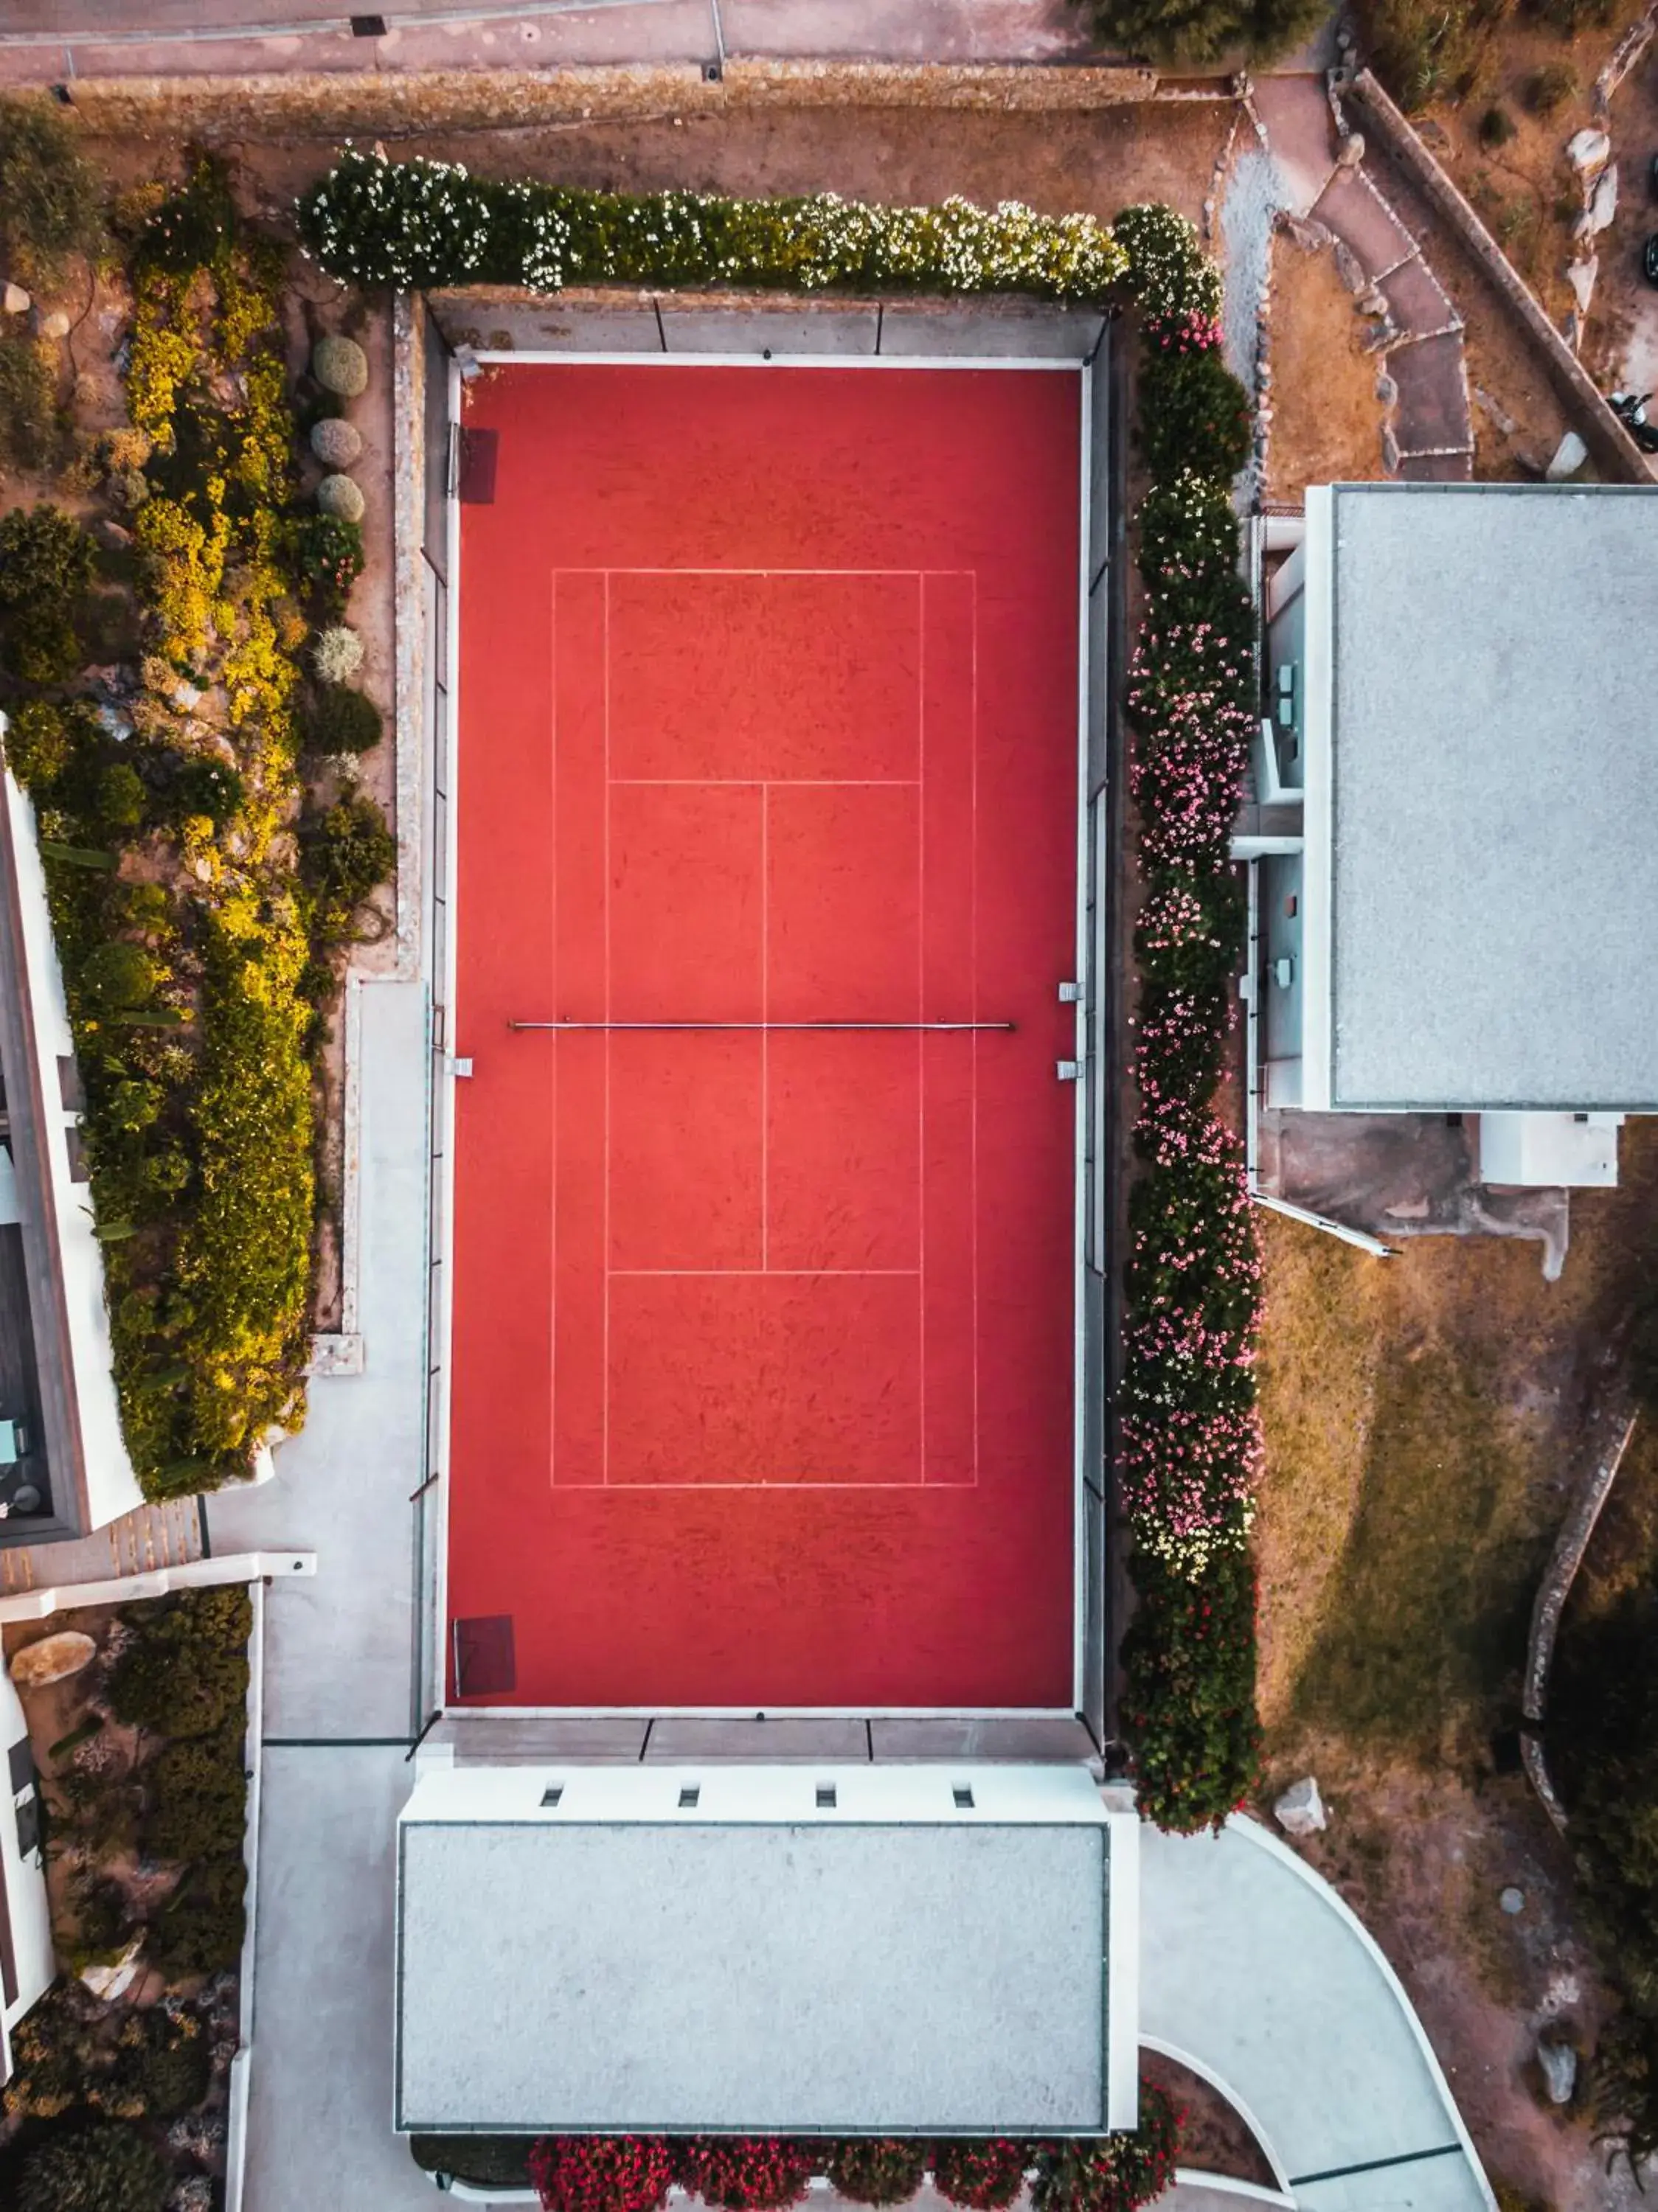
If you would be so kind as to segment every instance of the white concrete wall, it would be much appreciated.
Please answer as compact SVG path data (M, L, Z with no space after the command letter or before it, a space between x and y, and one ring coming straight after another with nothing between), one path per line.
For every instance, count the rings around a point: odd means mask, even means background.
M67 1135L77 1117L58 1105L58 1060L73 1052L63 979L52 930L33 806L8 769L4 774L4 803L9 810L27 971L23 981L41 1067L44 1144L56 1224L74 1374L70 1379L80 1419L90 1531L143 1504L142 1494L125 1446L114 1381L101 1248L95 1237L88 1188L71 1180ZM52 1470L54 1485L67 1480L67 1470Z

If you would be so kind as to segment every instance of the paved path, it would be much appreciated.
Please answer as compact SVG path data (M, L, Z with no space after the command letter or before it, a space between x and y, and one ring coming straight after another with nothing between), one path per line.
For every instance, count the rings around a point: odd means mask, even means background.
M1234 1817L1219 1837L1173 1838L1146 1829L1143 1840L1142 2038L1218 2086L1250 2123L1290 2201L1302 2212L1495 2212L1495 2202L1426 2038L1390 1966L1346 1905L1283 1843L1253 1821Z
M357 38L340 0L11 0L0 15L0 82L58 82L79 77L371 70L391 73L445 69L716 63L728 54L755 58L864 58L888 62L1070 62L1088 58L1084 13L1068 0L503 0L494 7L471 0L399 0L382 11L385 36Z
M1322 78L1305 74L1261 78L1253 87L1251 105L1276 188L1278 210L1327 234L1354 289L1375 305L1375 354L1387 409L1382 463L1387 475L1409 480L1466 481L1472 477L1473 446L1461 317L1423 257L1418 242L1392 206L1370 164L1348 168L1338 161L1334 121ZM1234 189L1259 199L1260 185L1240 163L1222 208L1223 226Z

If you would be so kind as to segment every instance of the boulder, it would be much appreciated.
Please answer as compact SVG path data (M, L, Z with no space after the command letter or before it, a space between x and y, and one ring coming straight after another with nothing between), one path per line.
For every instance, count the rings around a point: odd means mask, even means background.
M1555 2106L1565 2106L1570 2102L1576 2088L1578 2066L1577 2052L1570 2044L1545 2038L1539 2040L1536 2054L1550 2101Z
M93 1996L107 2003L125 1993L142 1971L140 1956L142 1936L134 1937L118 1959L111 1962L88 1966L78 1978Z
M1274 1816L1287 1835L1302 1837L1324 1831L1327 1825L1326 1813L1315 1778L1309 1776L1292 1784L1275 1801Z
M1588 175L1598 173L1605 166L1611 155L1611 143L1609 136L1605 131L1583 127L1567 142L1565 150L1567 157L1573 167Z
M111 519L102 518L93 524L93 534L99 544L109 550L129 550L134 544L133 532Z
M1608 165L1596 179L1587 210L1591 234L1608 228L1615 218L1617 205L1617 167Z
M1583 259L1573 261L1567 265L1565 274L1581 316L1587 316L1598 273L1598 256L1592 254Z
M322 478L316 493L317 505L323 513L348 522L357 523L362 520L365 509L364 496L359 486L347 474L332 473Z
M1526 1901L1525 1893L1516 1886L1509 1885L1501 1890L1498 1901L1501 1911L1508 1917L1516 1917L1524 1911Z
M12 1657L9 1671L13 1680L20 1689L34 1689L46 1686L81 1671L94 1656L97 1647L94 1638L82 1632L64 1631L52 1634L23 1648Z
M353 424L341 417L325 417L314 424L308 437L311 448L317 459L331 470L347 469L359 458L363 449L363 438Z
M349 398L358 397L367 389L369 374L367 357L363 349L353 341L342 336L327 336L318 341L312 356L312 374L323 389L338 396Z
M1551 483L1564 482L1572 477L1582 467L1588 458L1588 448L1583 440L1575 431L1567 430L1545 470L1545 480Z
M31 295L25 289L8 280L0 289L0 311L9 315L20 315L27 312L31 306Z

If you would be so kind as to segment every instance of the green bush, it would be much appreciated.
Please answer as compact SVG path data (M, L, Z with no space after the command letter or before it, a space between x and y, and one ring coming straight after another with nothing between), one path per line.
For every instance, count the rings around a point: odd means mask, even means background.
M127 761L112 763L104 771L100 782L98 812L102 822L113 834L136 830L143 820L148 800L144 785L135 769Z
M296 527L296 551L298 571L305 587L325 622L344 613L353 584L364 568L365 558L361 524L326 513L304 516Z
M1468 96L1480 76L1494 27L1508 15L1512 0L1362 0L1361 28L1372 69L1406 112L1417 112L1436 102Z
M9 267L30 283L51 280L73 254L96 255L103 242L103 181L98 170L80 152L76 131L55 105L40 97L0 98L0 250Z
M1577 96L1580 88L1576 72L1568 64L1553 63L1533 73L1526 81L1523 97L1529 112L1545 118L1553 115L1560 107Z
M1208 64L1229 56L1259 60L1272 59L1308 36L1327 15L1326 0L1085 0L1100 45L1165 64Z
M191 1869L146 1936L145 1955L170 1984L230 1970L239 1966L246 1929L246 1866L241 1855L225 1855L198 1863Z
M162 2212L170 2186L170 2173L158 2152L131 2126L108 2124L50 2137L25 2156L17 2198L18 2212Z
M372 749L381 739L383 726L381 710L365 693L345 684L317 684L306 705L303 725L306 746L314 753L324 756L360 755Z
M155 963L144 947L118 939L95 946L82 965L76 981L81 999L97 1015L144 1007L153 996L157 979Z
M172 1742L153 1759L144 1777L153 1805L142 1826L144 1849L155 1856L188 1863L241 1850L245 1836L247 1784L242 1759L244 1722L239 1715L211 1735Z
M197 2109L205 2101L211 2078L211 2047L199 2020L192 2013L155 2005L131 2014L121 2027L108 2072L97 2083L94 2101L113 2118L171 2119Z
M33 790L52 785L68 766L74 747L74 737L63 709L49 702L35 699L21 702L9 711L4 739L5 757L15 777L25 788Z
M133 1637L110 1669L107 1695L114 1717L125 1724L141 1727L174 1741L211 1735L245 1718L248 1673L247 1646L252 1626L251 1604L245 1589L229 1585L192 1592L128 1609L121 1618Z
M0 618L7 666L21 681L42 685L62 682L76 673L82 661L73 617L91 582L96 557L92 540L78 524L55 507L43 503L30 509L15 509L0 520Z
M1252 421L1247 393L1228 368L1217 346L1185 350L1158 335L1147 344L1139 392L1138 438L1147 467L1155 478L1173 477L1183 471L1211 480L1230 479L1244 465L1251 448Z
M215 756L162 753L155 761L150 771L160 783L156 808L163 821L177 829L192 817L206 817L217 830L232 820L244 802L245 781L237 769Z
M64 428L58 410L53 372L46 351L19 319L9 319L0 331L0 464L21 474L49 475L61 460L64 444Z
M1033 2212L1132 2212L1161 2197L1174 2179L1179 2123L1171 2099L1157 2084L1143 2081L1140 2087L1140 2119L1134 2132L1045 2144L1038 2149L1032 2192Z
M825 2165L831 2184L844 2198L875 2208L905 2204L921 2188L929 2147L918 2140L869 2138L839 2141L832 2147Z
M363 793L353 792L302 825L301 873L313 902L314 940L325 945L346 942L355 933L357 911L376 887L389 878L396 864L396 844L376 804Z

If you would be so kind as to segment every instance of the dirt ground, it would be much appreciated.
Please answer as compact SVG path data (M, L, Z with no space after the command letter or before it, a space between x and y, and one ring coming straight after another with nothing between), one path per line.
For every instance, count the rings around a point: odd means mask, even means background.
M1138 199L1164 199L1197 219L1235 110L1230 100L1125 106L1088 113L940 112L855 108L741 111L720 116L613 121L388 141L388 150L462 161L481 173L533 176L576 185L621 189L686 186L757 195L834 191L879 201L935 200L954 192L985 202L1018 196L1048 213L1087 210L1106 217ZM272 214L289 214L294 196L336 157L337 143L320 142L281 147L250 144L230 149ZM98 157L126 181L153 172L157 149L146 140L97 142Z
M1623 385L1643 392L1658 388L1658 289L1644 279L1639 262L1645 238L1658 228L1658 197L1652 187L1650 165L1658 150L1658 44L1657 40L1612 99L1611 124L1614 160L1618 168L1619 198L1616 220L1600 241L1600 271L1589 333L1590 363L1609 385Z
M1578 2107L1564 2115L1539 2101L1533 2058L1537 2033L1546 2022L1591 2048L1608 2002L1575 1914L1570 1861L1514 1767L1521 1666L1534 1584L1583 1464L1589 1415L1601 1397L1633 1285L1658 1237L1658 1128L1637 1121L1624 1128L1622 1188L1575 1195L1571 1246L1560 1282L1543 1281L1534 1245L1492 1240L1425 1239L1380 1262L1290 1223L1266 1223L1268 1299L1260 1356L1267 1462L1257 1528L1262 1589L1262 1708L1268 1732L1265 1808L1288 1780L1314 1771L1332 1806L1331 1831L1308 1851L1369 1923L1417 2005L1490 2170L1555 2212L1598 2212L1641 2201L1626 2177L1608 2179ZM1507 1882L1526 1892L1523 1913L1507 1920L1495 1901ZM1658 1482L1658 1455L1624 1489Z
M1384 410L1375 391L1380 363L1361 350L1360 340L1369 325L1356 313L1353 296L1341 280L1330 249L1308 250L1280 233L1273 240L1271 281L1272 419L1267 452L1266 495L1271 501L1299 505L1309 483L1375 479L1383 474L1381 441Z

